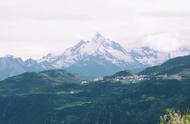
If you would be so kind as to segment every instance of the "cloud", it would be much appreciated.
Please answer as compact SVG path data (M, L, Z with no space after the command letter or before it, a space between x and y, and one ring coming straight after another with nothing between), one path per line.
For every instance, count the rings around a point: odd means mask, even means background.
M90 39L95 32L99 32L109 38L119 42L128 49L142 45L142 39L146 39L147 45L166 51L168 51L182 45L189 44L190 36L189 37L190 30L189 15L190 11L189 4L190 4L189 0L33 0L29 1L23 0L0 0L0 55L9 54L13 54L17 56L39 58L48 52L60 52L73 45L82 39ZM173 46L169 47L161 47L165 42L162 41L172 42ZM163 32L163 34L155 34L158 32ZM177 38L174 34L178 34Z
M180 48L182 44L179 43L181 42L177 39L176 35L173 35L165 33L158 33L156 34L148 35L148 36L144 38L142 42L143 44L143 45L151 47L151 48L165 52L170 52Z
M161 12L150 12L142 13L146 16L158 17L171 18L190 18L190 12L165 12L159 11Z

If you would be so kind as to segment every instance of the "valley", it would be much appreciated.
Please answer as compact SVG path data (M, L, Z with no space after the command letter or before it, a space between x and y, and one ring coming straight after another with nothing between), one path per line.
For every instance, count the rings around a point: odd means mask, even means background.
M170 74L175 75L185 73L186 75L188 69L185 65L189 65L189 60L190 56L184 56L186 57L176 58L165 63L158 67L149 68L143 72L138 74L131 73L127 71L122 71L110 76L106 77L102 80L84 83L81 82L86 80L78 75L75 75L64 70L55 70L45 71L38 73L27 73L12 77L0 82L0 114L0 123L7 124L13 123L16 124L21 124L25 123L30 124L95 124L127 124L125 123L134 124L138 123L143 124L155 124L159 122L159 117L163 114L165 109L170 108L174 108L178 110L184 111L190 106L190 98L188 94L190 93L190 76L186 76L179 79L171 78L157 78L167 74L169 76L171 70L179 70ZM169 69L160 75L152 75L156 73L152 70L150 74L140 75L154 68L158 71L162 71L162 67L169 63L171 65ZM176 62L177 62L180 66L176 66Z

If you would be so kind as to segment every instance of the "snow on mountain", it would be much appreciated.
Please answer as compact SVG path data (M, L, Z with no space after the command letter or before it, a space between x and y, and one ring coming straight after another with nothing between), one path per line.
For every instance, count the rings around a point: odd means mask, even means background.
M116 72L121 70L140 71L145 68L151 66L157 65L162 63L174 57L189 54L190 50L184 49L180 49L170 52L163 52L146 47L137 48L130 51L125 50L120 44L104 37L99 33L97 33L91 40L87 41L81 40L79 43L63 52L63 54L57 55L49 54L41 59L40 62L47 62L55 68L66 68L76 73L79 73L84 75L87 76L91 75L96 76L109 75Z
M26 72L36 72L44 70L53 69L60 69L64 68L75 73L78 73L84 76L94 78L100 76L110 75L119 71L124 70L129 70L134 72L139 71L147 67L151 66L158 65L170 59L178 56L189 55L190 53L190 49L186 48L181 48L168 52L163 52L147 47L142 47L134 49L130 51L125 50L120 44L104 37L98 32L91 40L87 41L82 40L74 46L66 50L61 54L57 55L53 54L49 54L38 61L31 59L24 61L20 58L15 57L11 56L0 57L0 80L8 77L17 75Z
M135 57L136 60L145 65L148 67L148 66L152 66L160 64L164 62L170 58L170 57L169 53L162 52L155 50L151 49L148 47L140 47L142 48L137 48L133 50L130 52L133 57Z
M46 61L56 68L66 68L71 71L77 73L81 73L86 76L89 75L93 77L112 74L118 71L128 69L126 70L137 71L144 69L145 67L144 65L140 63L128 52L119 44L104 37L99 33L98 33L89 41L84 41L82 40L77 44L71 48L67 49L63 54L54 56L55 55L49 54L41 59L40 62ZM93 72L93 76L89 74Z
M137 48L133 50L131 50L130 54L138 61L143 64L148 66L153 66L161 64L168 60L179 56L183 56L188 55L190 54L190 50L186 48L181 48L168 52L164 52L152 49L148 47L139 47L141 48Z
M135 61L131 55L119 44L115 42L108 39L104 38L101 34L97 33L92 40L88 41L81 41L73 47L68 49L61 55L57 56L53 56L50 54L42 58L43 61L47 61L49 62L57 68L63 68L71 66L73 64L77 63L77 61L83 60L88 58L90 56L97 56L101 57L101 58L111 62L114 64L120 64L121 62L126 63L131 63L135 62Z

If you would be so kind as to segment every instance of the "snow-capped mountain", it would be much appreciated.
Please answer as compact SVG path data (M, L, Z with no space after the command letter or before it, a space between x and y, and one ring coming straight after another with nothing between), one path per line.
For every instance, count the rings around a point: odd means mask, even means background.
M164 52L156 50L154 50L148 47L141 47L130 51L131 56L133 56L136 60L145 65L149 66L153 66L161 64L168 60L179 56L183 56L188 55L190 54L190 50L186 48L180 48L170 52Z
M93 78L101 76L110 75L123 70L128 70L134 72L140 71L146 68L151 66L158 65L170 59L178 56L189 55L190 53L190 49L184 48L180 48L174 51L170 52L163 52L146 47L142 47L138 48L128 51L118 43L104 37L98 32L91 40L87 41L82 40L74 46L66 50L61 54L57 55L49 54L38 60L29 59L24 62L21 58L17 58L12 56L0 57L0 80L8 77L17 75L26 72L36 72L44 70L55 69L66 69L75 73L79 73L81 75L89 78Z
M0 57L0 80L4 79L8 77L14 76L25 72L38 72L44 70L49 69L51 68L44 68L42 65L44 64L41 64L36 61L32 59L27 59L29 60L24 61L20 58L12 56L8 55L10 56Z
M56 56L52 56L52 54L48 54L47 56L43 57L41 61L47 61L51 63L54 67L59 68L63 68L71 66L71 65L76 63L78 61L86 59L87 61L89 56L94 56L92 57L98 56L104 59L113 63L114 64L129 63L134 63L135 61L131 55L119 44L115 42L108 39L104 38L101 34L97 33L94 38L90 41L84 41L82 40L77 44L73 47L68 49L61 55Z
M132 71L136 71L144 69L145 66L137 61L136 59L119 44L115 42L108 39L104 38L101 34L97 33L92 40L88 41L81 41L73 47L66 50L63 54L55 56L51 55L53 54L48 54L48 55L42 58L41 62L46 61L48 62L56 68L67 68L72 71L78 73L82 74L85 76L96 77L97 76L102 76L111 74L121 70L127 69ZM91 75L90 73L93 73L92 76Z
M86 41L82 40L79 43L63 52L63 54L57 55L49 54L41 59L40 62L47 62L55 68L66 68L71 71L82 74L84 76L89 77L93 77L108 75L112 74L118 71L125 70L136 71L140 71L147 67L157 65L162 63L174 57L181 55L185 55L190 53L190 50L184 49L180 49L173 51L169 53L165 52L163 52L146 47L137 48L130 51L125 50L120 44L104 37L99 33L97 33L90 41Z
M145 65L148 67L148 66L152 66L160 64L164 62L169 59L170 59L170 54L168 53L162 52L155 50L152 49L148 47L140 47L142 48L137 48L133 50L130 51L131 54L136 60Z

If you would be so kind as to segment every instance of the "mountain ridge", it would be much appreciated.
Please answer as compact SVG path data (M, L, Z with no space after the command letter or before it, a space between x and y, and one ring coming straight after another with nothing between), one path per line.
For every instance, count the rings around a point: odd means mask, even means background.
M39 63L35 60L31 59L23 60L22 58L16 57L9 55L10 56L0 57L0 80L2 80L8 77L9 77L21 74L27 72L39 72L45 70L53 69L53 67L47 63L46 62L46 66L44 66L45 64L45 62Z
M139 73L139 74L146 75L174 75L182 77L189 77L190 63L190 55L185 56L179 57L178 57L171 59L160 65L156 66L150 67Z
M104 36L97 32L94 37L90 40L86 41L82 40L78 43L72 47L67 49L60 54L55 55L51 53L43 57L39 60L29 59L25 61L18 57L13 57L7 61L7 57L0 57L0 70L1 74L0 76L0 80L26 72L38 72L43 70L56 69L66 69L74 73L79 73L86 77L93 79L100 76L104 76L111 75L119 71L128 70L134 72L139 72L148 67L158 65L172 58L177 56L186 55L190 53L190 49L181 48L171 53L163 52L146 47L147 46L137 48L127 51L123 46L116 42L104 37ZM11 58L11 56L8 57ZM90 69L90 74L89 72Z
M50 61L50 64L51 62L51 58L55 57L57 58L52 59L52 60L56 61L55 60L59 62L55 62L54 62L57 67L59 68L66 67L70 65L75 61L83 59L82 57L94 56L99 55L106 57L107 60L113 59L111 57L115 58L119 57L117 58L122 57L119 59L123 59L123 61L127 62L134 61L127 51L119 44L115 42L105 38L100 34L98 33L91 39L93 40L88 41L84 41L82 40L78 43L72 47L65 50L65 52L62 52L64 53L57 56L52 56L54 57L49 56ZM67 60L62 60L63 61L62 64L64 65L60 65L58 64L60 64L58 59L62 59L60 58L65 59ZM40 60L43 61L49 61L48 59L43 59L45 60ZM43 58L47 58L45 57L43 57ZM65 64L66 62L68 64ZM116 52L118 53L113 53ZM118 55L113 55L116 54ZM65 61L65 63L63 62ZM57 64L55 63L59 63ZM116 51L117 50L119 51ZM126 54L128 55L125 55ZM48 58L48 55L47 57ZM70 62L72 63L69 63Z
M83 75L87 77L95 78L101 76L109 75L114 73L120 70L127 69L128 67L128 70L137 71L141 70L145 68L145 66L137 61L136 60L136 59L131 56L130 53L125 50L120 44L110 40L104 37L99 33L98 33L89 41L85 41L81 40L79 43L68 49L62 54L61 54L57 56L51 56L51 54L50 54L42 59L41 61L47 61L56 68L65 68L73 72L82 74ZM91 69L90 73L89 73L88 69ZM99 69L97 69L93 67L97 67ZM110 69L113 68L112 70Z

